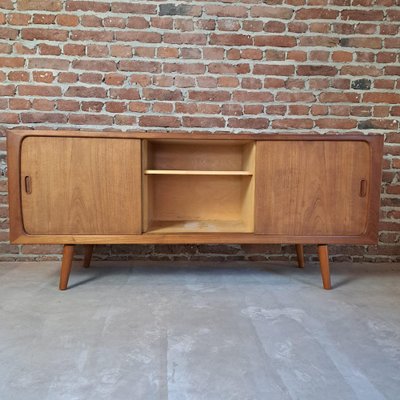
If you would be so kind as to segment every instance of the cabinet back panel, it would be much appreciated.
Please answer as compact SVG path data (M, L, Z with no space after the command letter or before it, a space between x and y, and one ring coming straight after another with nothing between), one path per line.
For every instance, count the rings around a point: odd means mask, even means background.
M29 234L130 234L141 233L141 190L140 139L82 138L60 137L29 137L22 141L21 158L22 213L25 232ZM31 186L31 194L25 190L25 177L29 177Z
M247 167L248 162L248 152L246 152L246 141L239 141L235 142L229 141L206 141L208 140L176 141L172 140L166 141L161 140L149 142L148 151L148 169L181 170L213 170L240 171Z
M242 220L243 196L247 189L250 177L222 176L181 176L171 175L169 176L153 176L149 178L151 195L152 199L150 212L151 220L167 221L172 220Z
M255 229L256 233L283 235L315 236L334 235L360 235L366 230L368 211L371 155L369 143L360 141L266 141L257 143L256 160L256 182ZM365 197L360 196L361 180L367 180Z

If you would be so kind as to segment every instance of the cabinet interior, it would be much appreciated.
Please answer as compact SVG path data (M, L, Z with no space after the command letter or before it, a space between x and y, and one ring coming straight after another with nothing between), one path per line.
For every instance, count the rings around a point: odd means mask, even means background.
M255 145L253 141L239 140L160 140L143 140L142 156L143 164L143 228L144 232L159 233L208 232L254 232L254 183Z

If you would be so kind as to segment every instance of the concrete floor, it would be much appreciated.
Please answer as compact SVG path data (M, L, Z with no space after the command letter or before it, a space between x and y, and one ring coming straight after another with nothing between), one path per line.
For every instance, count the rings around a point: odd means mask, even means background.
M0 400L7 400L130 400L168 399L173 400L283 400L287 399L312 400L363 400L400 399L400 264L332 264L334 291L322 291L318 267L315 263L301 270L288 263L228 263L224 264L151 262L129 263L96 263L87 271L75 263L70 281L71 289L63 293L57 290L59 263L0 263Z

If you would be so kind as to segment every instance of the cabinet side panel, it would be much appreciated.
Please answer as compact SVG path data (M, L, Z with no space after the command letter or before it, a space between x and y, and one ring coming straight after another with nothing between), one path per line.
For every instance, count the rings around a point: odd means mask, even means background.
M95 138L47 137L28 137L22 142L21 164L22 209L25 232L32 234L132 234L141 232L141 205L140 140ZM30 188L26 188L27 176L29 180Z
M256 233L303 236L352 235L361 235L366 231L370 186L370 152L369 143L362 141L267 141L257 143L256 172ZM360 195L360 187L363 180L367 183L366 192Z

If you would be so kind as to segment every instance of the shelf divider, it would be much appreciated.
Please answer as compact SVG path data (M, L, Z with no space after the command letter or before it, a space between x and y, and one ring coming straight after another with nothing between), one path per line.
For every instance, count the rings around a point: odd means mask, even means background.
M254 174L249 171L226 171L204 170L157 170L147 169L144 171L145 175L193 175L226 176L251 176Z

